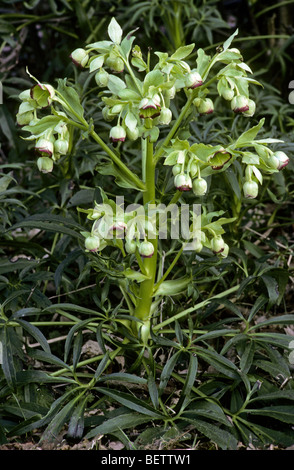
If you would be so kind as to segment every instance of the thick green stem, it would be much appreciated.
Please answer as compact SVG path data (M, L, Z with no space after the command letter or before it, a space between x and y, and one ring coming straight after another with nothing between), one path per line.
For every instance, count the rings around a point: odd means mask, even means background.
M154 253L152 257L148 258L144 258L143 262L145 274L148 278L140 284L139 299L135 312L136 317L144 322L144 326L148 335L150 320L152 300L157 264L157 237L148 239L154 245ZM146 190L143 195L143 200L145 208L149 204L155 204L155 164L153 156L153 144L148 137L145 147L144 145L145 156L142 160L145 166L144 170Z

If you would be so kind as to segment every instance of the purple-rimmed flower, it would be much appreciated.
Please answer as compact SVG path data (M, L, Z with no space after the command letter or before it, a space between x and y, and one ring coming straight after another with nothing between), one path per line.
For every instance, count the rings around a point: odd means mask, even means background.
M140 118L151 118L153 119L159 116L161 111L160 100L160 99L157 94L152 98L143 98L139 104L139 112Z
M254 181L246 181L243 186L243 188L244 196L249 199L253 199L257 197L258 193L258 184Z
M124 236L124 234L127 228L127 225L123 222L116 221L109 229L108 234L116 237L117 238L123 238Z
M230 160L232 156L228 151L224 149L220 149L211 156L208 159L209 164L211 165L213 170L219 170L223 168L226 163Z
M215 236L211 241L211 248L214 254L219 254L223 252L225 248L225 244L223 238L220 236Z
M214 105L212 100L209 98L205 98L207 99L201 99L198 104L197 107L197 109L200 115L207 115L213 113L214 109Z
M202 77L201 77L199 73L195 71L192 71L186 75L185 80L185 86L190 89L194 89L202 85L203 83Z
M182 173L178 174L177 174L174 179L174 184L177 189L181 191L188 191L192 189L192 180L190 176Z
M87 237L85 240L85 246L86 250L94 253L98 251L100 246L100 237L96 235L94 235Z
M219 254L219 256L222 258L227 258L227 257L229 253L229 246L225 243L224 242L224 247L223 252L222 250Z
M36 142L35 147L35 151L42 156L51 157L53 157L52 156L54 152L54 144L50 140L43 138L41 138Z
M37 161L37 165L40 172L44 173L48 173L52 172L53 168L53 161L51 158L47 157L39 157Z
M83 68L86 66L89 59L89 55L87 51L81 48L76 48L70 55L70 57L73 63L77 66Z
M238 96L234 96L231 102L231 109L236 113L242 113L249 110L249 101L247 97L243 95L236 95Z
M288 165L289 161L289 157L282 151L278 151L274 153L274 156L278 159L279 163L277 169L280 170L284 168L284 167Z
M111 128L110 133L110 137L111 141L115 143L120 142L124 142L126 138L126 130L119 124Z
M150 258L153 256L154 252L154 247L152 243L146 240L139 245L139 252L142 257L146 258Z
M51 85L38 83L32 87L30 91L30 95L31 99L35 101L38 107L43 108L50 106L55 95L55 90Z
M248 106L249 106L248 110L243 112L243 115L248 117L252 117L255 114L256 106L255 102L253 100L249 99L248 102Z

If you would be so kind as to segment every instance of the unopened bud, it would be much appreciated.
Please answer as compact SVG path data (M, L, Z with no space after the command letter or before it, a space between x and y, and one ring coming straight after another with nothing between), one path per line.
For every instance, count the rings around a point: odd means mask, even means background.
M29 111L25 113L17 113L16 118L17 124L20 126L24 126L30 124L30 123L34 118L34 113L31 111Z
M40 172L44 173L48 173L52 172L53 168L53 161L51 158L47 157L39 157L37 161L37 165Z
M172 118L172 114L171 110L165 107L164 106L161 110L158 122L160 123L158 124L168 125L170 122Z
M202 196L206 194L207 190L207 183L205 179L201 178L198 178L193 181L192 189L193 187L193 193L197 196Z
M85 247L87 251L93 252L97 252L100 246L100 238L96 235L92 235L94 236L90 236L85 239Z
M95 79L96 83L99 87L103 87L107 86L108 81L109 79L109 75L104 69L100 69L95 75Z
M68 152L69 147L69 143L67 140L60 138L61 139L57 139L54 143L54 151L59 154L62 155L66 155Z
M177 174L181 173L182 170L182 166L179 164L175 164L172 169L172 172L174 176L179 175Z
M112 69L112 71L120 73L121 72L123 72L124 68L124 64L123 60L119 57L115 57L109 56L106 61L106 65Z
M86 65L89 59L89 55L87 51L81 48L77 48L71 53L70 57L72 61L76 66L84 68Z
M140 244L139 248L139 252L141 256L145 258L149 258L153 256L154 252L154 247L152 243L148 241L144 241Z
M132 240L126 239L125 246L126 251L130 254L134 254L136 252L137 244L135 240Z
M243 186L243 189L244 195L246 198L253 199L257 197L258 193L258 184L254 181L246 181Z

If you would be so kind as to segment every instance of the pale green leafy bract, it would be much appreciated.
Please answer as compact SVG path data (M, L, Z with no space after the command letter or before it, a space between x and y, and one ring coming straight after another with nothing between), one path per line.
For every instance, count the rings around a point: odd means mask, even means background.
M113 17L108 27L108 34L110 38L114 43L118 45L121 43L122 35L123 32L120 26L115 19Z

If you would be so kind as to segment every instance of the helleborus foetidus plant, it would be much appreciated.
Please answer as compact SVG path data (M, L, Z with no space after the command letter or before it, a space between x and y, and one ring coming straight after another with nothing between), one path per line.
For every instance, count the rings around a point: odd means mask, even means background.
M31 135L25 138L34 141L39 171L48 172L54 171L54 165L63 165L71 151L73 130L80 132L82 136L95 142L104 153L110 164L105 163L100 173L115 175L119 194L120 187L132 188L141 204L122 211L122 204L109 198L101 187L102 202L85 210L90 226L84 228L85 250L90 256L99 257L107 246L118 250L126 268L117 279L131 316L137 320L125 322L125 326L146 344L150 336L151 321L156 321L158 307L163 297L177 294L186 290L192 280L188 275L180 279L169 280L169 275L185 249L199 253L205 248L220 257L228 256L229 244L225 242L224 224L233 223L234 219L225 217L223 212L208 212L203 205L199 213L192 210L188 233L178 235L176 252L167 267L164 263L158 242L162 231L155 214L161 213L161 221L166 221L166 209L177 204L181 213L186 194L192 194L196 202L208 192L207 178L226 170L238 160L243 172L243 193L246 198L256 198L264 175L280 171L288 162L288 157L281 151L273 152L268 145L277 141L273 139L257 140L257 135L264 123L263 119L226 146L198 142L187 133L187 122L218 112L214 105L212 89L228 104L233 114L241 114L248 118L254 115L256 105L249 95L249 85L259 85L251 76L251 69L244 63L240 50L230 47L237 31L210 57L201 48L196 51L194 43L181 47L172 54L157 51L144 57L140 47L134 44L134 31L125 35L116 20L112 19L108 27L108 39L89 44L72 52L71 59L78 68L88 72L100 90L97 104L102 102L102 117L111 126L108 140L103 140L95 130L92 120L87 120L77 92L65 79L59 79L55 90L52 85L41 83L31 75L36 84L19 95L21 101L16 122ZM140 144L141 171L139 175L124 159L124 146L126 141ZM158 171L170 175L173 194L167 208L160 205L164 196L157 182ZM180 95L185 104L175 112L176 98ZM183 125L186 131L184 139L181 132Z

